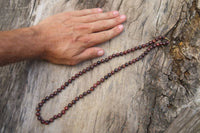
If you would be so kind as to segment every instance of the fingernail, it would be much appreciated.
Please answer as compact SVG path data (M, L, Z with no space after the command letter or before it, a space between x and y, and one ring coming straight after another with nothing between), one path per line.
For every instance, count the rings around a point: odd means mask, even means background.
M101 56L105 53L103 52L105 51L102 50L98 51L97 55L98 53L98 56Z
M121 15L120 18L120 19L124 20L126 17L125 15Z
M119 12L117 11L113 11L113 15L115 16L119 15Z
M120 31L121 30L123 29L123 25L119 25L118 27Z
M103 10L100 8L98 8L98 12L102 12Z

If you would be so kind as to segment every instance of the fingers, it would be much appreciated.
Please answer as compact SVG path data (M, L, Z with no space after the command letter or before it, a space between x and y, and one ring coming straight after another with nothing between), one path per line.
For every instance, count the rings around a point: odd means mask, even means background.
M111 39L119 34L123 31L123 25L119 25L117 26L116 26L113 28L109 30L96 33L88 34L84 36L79 38L79 41L83 42L83 46L84 45L83 47L89 47L93 46L97 44L102 43Z
M101 20L114 18L118 16L119 16L119 12L117 11L110 11L112 12L102 13L96 14L92 14L84 16L82 16L74 19L76 19L76 21L84 23L93 22Z
M78 62L82 62L82 61L91 59L102 56L104 54L104 50L100 48L96 47L90 47L92 48L88 48L84 51L78 55L77 56L76 58L78 59Z
M100 8L95 8L91 9L87 9L75 11L69 12L66 13L73 16L83 16L92 14L101 13L103 10Z

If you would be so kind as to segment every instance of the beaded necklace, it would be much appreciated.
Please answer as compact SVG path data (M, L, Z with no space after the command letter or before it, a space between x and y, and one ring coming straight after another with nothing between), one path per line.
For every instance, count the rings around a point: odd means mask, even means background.
M77 73L73 76L59 88L48 96L47 96L43 99L41 101L37 106L36 109L36 113L37 119L42 123L40 124L45 124L47 125L51 123L55 120L63 116L66 112L68 110L81 99L86 96L92 92L101 84L106 80L116 73L132 64L136 63L137 62L143 58L153 49L160 46L165 46L169 44L169 39L165 37L161 36L160 36L158 37L157 37L153 40L148 42L148 43L140 45L130 49L126 50L125 51L113 54L92 64L81 71ZM47 120L45 120L41 117L41 113L40 112L43 105L52 98L53 98L63 91L67 86L80 76L93 69L97 66L103 63L110 61L110 60L119 56L122 56L140 49L144 48L147 47L147 49L138 57L133 59L126 63L121 65L113 70L98 81L89 89L73 99L70 103L61 110L61 112L56 115L55 115Z

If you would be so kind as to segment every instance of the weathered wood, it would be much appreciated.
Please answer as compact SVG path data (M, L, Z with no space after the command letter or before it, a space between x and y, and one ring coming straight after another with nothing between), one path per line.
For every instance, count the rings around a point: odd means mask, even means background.
M53 0L49 1L41 0L17 0L13 1L5 0L0 0L0 26L1 30L7 30L34 25L46 17L60 12L86 8L101 7L106 11L114 10L118 10L122 13L127 15L127 21L125 24L125 31L115 39L100 45L106 52L105 56L115 52L130 48L147 41L160 34L167 35L171 40L170 46L157 49L151 52L149 56L137 63L120 72L97 88L94 93L80 101L61 118L48 126L41 125L36 119L35 114L35 107L40 100L58 87L74 74L96 60L88 61L73 67L61 65L56 65L43 61L26 61L6 66L0 68L0 120L1 133L6 133L17 132L21 133L34 132L55 133L65 132L76 133L81 132L86 133L95 132L99 133L112 132L116 133L120 132L141 133L149 132L153 133L157 132L176 133L196 133L200 132L200 41L200 0L153 0L149 1L141 0L115 0L110 1L102 0ZM44 106L42 113L46 118L60 111L72 98L90 87L96 81L115 67L129 60L139 54L140 52L115 59L108 63L104 64L81 77L71 85L57 97Z

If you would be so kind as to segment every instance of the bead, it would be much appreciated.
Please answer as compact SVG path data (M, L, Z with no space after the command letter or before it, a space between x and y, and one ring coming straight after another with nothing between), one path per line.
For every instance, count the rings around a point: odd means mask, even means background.
M112 76L114 73L114 71L111 71Z
M118 69L116 68L113 70L116 72L118 72Z
M70 83L73 81L70 79L67 81Z
M65 82L65 86L68 86L70 84L67 82Z
M130 53L131 51L131 49L129 49L128 48L127 53Z
M89 71L90 69L90 67L87 67L86 70Z
M120 54L121 53L116 53L117 58Z
M61 113L57 113L59 114L56 116L60 118L62 115Z
M125 63L125 66L128 66L128 63Z
M108 59L112 59L112 56L109 56Z
M49 122L53 122L54 120L55 119L51 118L50 117Z
M106 74L109 76L107 77L111 77L111 73Z
M42 119L41 124L44 124L46 122L43 120Z
M134 50L135 52L135 48L131 48L132 53Z
M72 104L75 104L76 102L76 100L72 100Z
M75 97L75 101L78 101L79 99L79 97Z
M43 103L39 103L38 106L41 107L43 106Z
M81 94L80 93L79 98L83 98L83 95Z
M57 95L57 91L55 91L54 90L53 95Z
M48 119L46 122L45 120L45 124L48 125L49 123Z
M152 50L150 49L149 47L147 50L148 52Z
M58 88L57 91L60 92L61 92L61 88Z
M62 110L61 113L64 114L65 114L65 110Z
M149 46L150 49L154 48L152 47L154 46Z
M94 84L93 87L96 88L97 86L97 84Z
M102 82L104 82L104 79L102 78L99 80Z
M93 69L95 67L92 65L91 64L90 69Z
M141 47L143 46L139 45L139 49L143 48Z
M157 43L156 42L156 46L159 46L161 44Z
M37 113L38 112L42 109L38 107L36 109Z
M117 54L112 54L112 57L115 57L116 55Z
M100 63L101 65L101 61L97 61L98 66Z
M132 61L129 61L129 65L133 64L132 63Z
M69 102L68 107L72 107L72 104L70 103Z
M94 91L94 88L92 87L91 86L90 91Z
M42 119L39 115L37 118L38 120L42 120Z
M98 80L96 84L99 85L100 85L101 82L99 81Z
M87 92L83 92L83 96L86 96L87 94Z
M75 76L72 76L71 80L75 80Z
M46 102L45 98L44 100L43 98L41 102L44 104Z
M123 52L120 52L120 56L123 56Z
M110 60L107 58L105 58L105 61L108 62Z
M157 40L152 40L153 43L157 42L155 41Z
M49 96L47 96L46 95L45 100L49 100Z
M40 113L38 112L36 112L36 116L40 116Z
M105 60L103 59L101 59L101 63L104 63Z
M85 73L86 71L86 69L83 69L82 72Z
M81 70L79 73L79 75L82 75L83 74Z
M92 64L95 66L97 66L97 63Z
M89 90L86 92L89 94L92 92Z
M105 74L104 79L108 79L108 76L106 75Z
M121 65L123 66L123 68L127 67L124 65L126 64Z
M137 61L134 59L131 61L134 63Z
M137 46L136 45L135 50L138 50L139 47Z
M63 84L61 87L62 90L66 88L65 87Z
M154 48L158 45L154 44L153 47Z
M136 61L139 61L139 58L136 58Z
M123 54L126 55L127 54L127 50L123 51Z
M66 112L68 110L68 106L65 106L64 109Z
M79 76L79 74L75 74L75 77L78 78Z
M144 44L142 44L142 48L145 48L147 46Z

